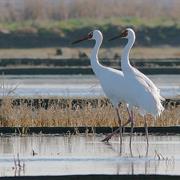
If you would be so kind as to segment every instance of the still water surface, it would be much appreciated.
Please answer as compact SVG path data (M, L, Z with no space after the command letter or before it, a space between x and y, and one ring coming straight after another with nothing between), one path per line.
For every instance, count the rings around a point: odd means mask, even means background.
M105 135L71 135L67 136L55 135L35 135L33 136L27 136L23 137L13 136L0 137L0 176L29 175L59 175L82 174L176 174L180 175L180 136L149 136L149 140L150 144L148 157L145 157L146 147L145 137L141 136L133 136L133 149L134 157L130 157L129 146L129 136L125 135L123 138L123 152L121 157L119 153L119 137L113 137L108 144L101 142L104 136ZM23 165L23 169L15 168L14 161L18 162L17 154L19 154L20 164ZM33 154L33 149L35 153Z
M98 79L93 75L36 75L32 76L22 75L16 76L6 76L3 78L1 78L1 86L3 86L0 91L0 95L6 94L13 89L13 93L10 95L21 96L56 96L79 97L93 97L104 96L103 90L101 88ZM155 84L161 89L161 93L163 97L174 97L180 95L180 75L149 75L149 78L152 79Z

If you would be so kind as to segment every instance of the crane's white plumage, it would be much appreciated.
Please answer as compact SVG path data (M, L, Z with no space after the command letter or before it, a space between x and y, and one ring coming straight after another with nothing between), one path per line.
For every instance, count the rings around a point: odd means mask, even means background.
M122 56L121 63L122 70L124 74L126 84L128 101L127 99L127 101L130 107L131 107L135 106L139 108L140 112L143 116L148 113L152 114L154 117L159 116L164 109L161 103L161 99L162 101L163 99L160 94L160 91L150 79L138 70L130 65L129 60L129 53L135 41L135 34L133 30L129 28L124 32L125 33L123 37L128 39L128 42L123 51Z
M100 64L98 58L98 52L100 47L102 43L103 38L102 33L98 30L94 30L92 33L92 38L90 38L95 40L95 45L92 50L90 57L91 65L94 72L98 78L102 87L102 88L106 95L111 101L114 106L117 107L120 102L125 102L126 92L125 82L124 75L121 71L108 67L106 67Z
M103 36L101 32L99 30L95 30L91 32L88 35L78 40L73 42L73 44L78 43L85 40L91 40L91 39L95 40L95 44L92 50L90 57L91 66L95 74L99 80L102 87L102 88L107 96L111 101L114 106L117 107L120 102L126 102L125 97L126 99L126 91L124 75L121 71L108 67L106 67L99 63L98 56L99 49L101 45L103 40Z
M147 142L147 146L146 157L148 154L148 145L149 147L148 138L148 129L146 120L145 115L149 113L155 117L160 115L161 113L164 109L161 103L162 98L160 94L160 91L150 79L131 65L129 61L129 53L135 41L135 34L133 30L129 28L128 28L119 35L115 37L111 38L111 40L113 40L119 37L128 39L128 42L125 47L122 54L121 62L121 66L125 81L126 95L125 93L126 98L125 98L127 103L129 104L129 108L131 111L130 115L130 119L127 123L131 122L130 144L130 149L131 155L132 157L132 150L131 145L132 137L134 122L134 116L133 107L138 107L140 113L144 118L144 123ZM108 138L112 138L110 134Z

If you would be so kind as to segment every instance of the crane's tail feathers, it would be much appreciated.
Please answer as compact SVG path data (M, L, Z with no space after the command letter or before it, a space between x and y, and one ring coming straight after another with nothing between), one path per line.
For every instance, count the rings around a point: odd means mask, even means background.
M157 95L154 100L155 100L154 103L155 103L154 106L153 110L151 111L153 116L156 118L159 117L164 110L164 108L162 104L162 100L163 101L166 99L161 96L160 97L160 93L159 96L157 93Z
M163 97L161 96L160 96L160 100L163 101L167 100Z
M159 117L164 110L164 108L162 104L162 101L166 100L164 98L160 96L160 100L158 102L157 100L156 108L157 106L156 115L154 116Z

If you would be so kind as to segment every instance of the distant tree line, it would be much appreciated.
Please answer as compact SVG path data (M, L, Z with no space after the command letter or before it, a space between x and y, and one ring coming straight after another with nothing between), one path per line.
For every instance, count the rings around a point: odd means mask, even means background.
M64 20L74 18L90 17L91 18L97 18L118 17L116 16L123 17L135 17L148 19L151 18L159 18L161 17L171 19L177 21L180 17L180 0L12 0L0 0L0 21L5 22L33 20Z

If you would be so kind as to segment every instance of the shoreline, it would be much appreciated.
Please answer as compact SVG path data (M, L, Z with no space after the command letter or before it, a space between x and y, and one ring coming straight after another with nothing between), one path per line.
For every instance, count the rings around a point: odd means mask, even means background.
M13 135L11 136L32 135L69 135L88 134L106 134L111 133L120 127L108 127L104 126L100 127L80 127L82 126L76 127L65 127L61 126L59 127L0 127L0 136ZM169 135L180 134L180 126L170 126L158 127L149 126L148 128L148 132L149 134L158 135ZM133 130L133 133L136 133L136 135L140 135L140 136L145 134L145 130L144 127L137 127L135 126ZM130 133L131 131L131 127L128 126L123 128L123 133Z

